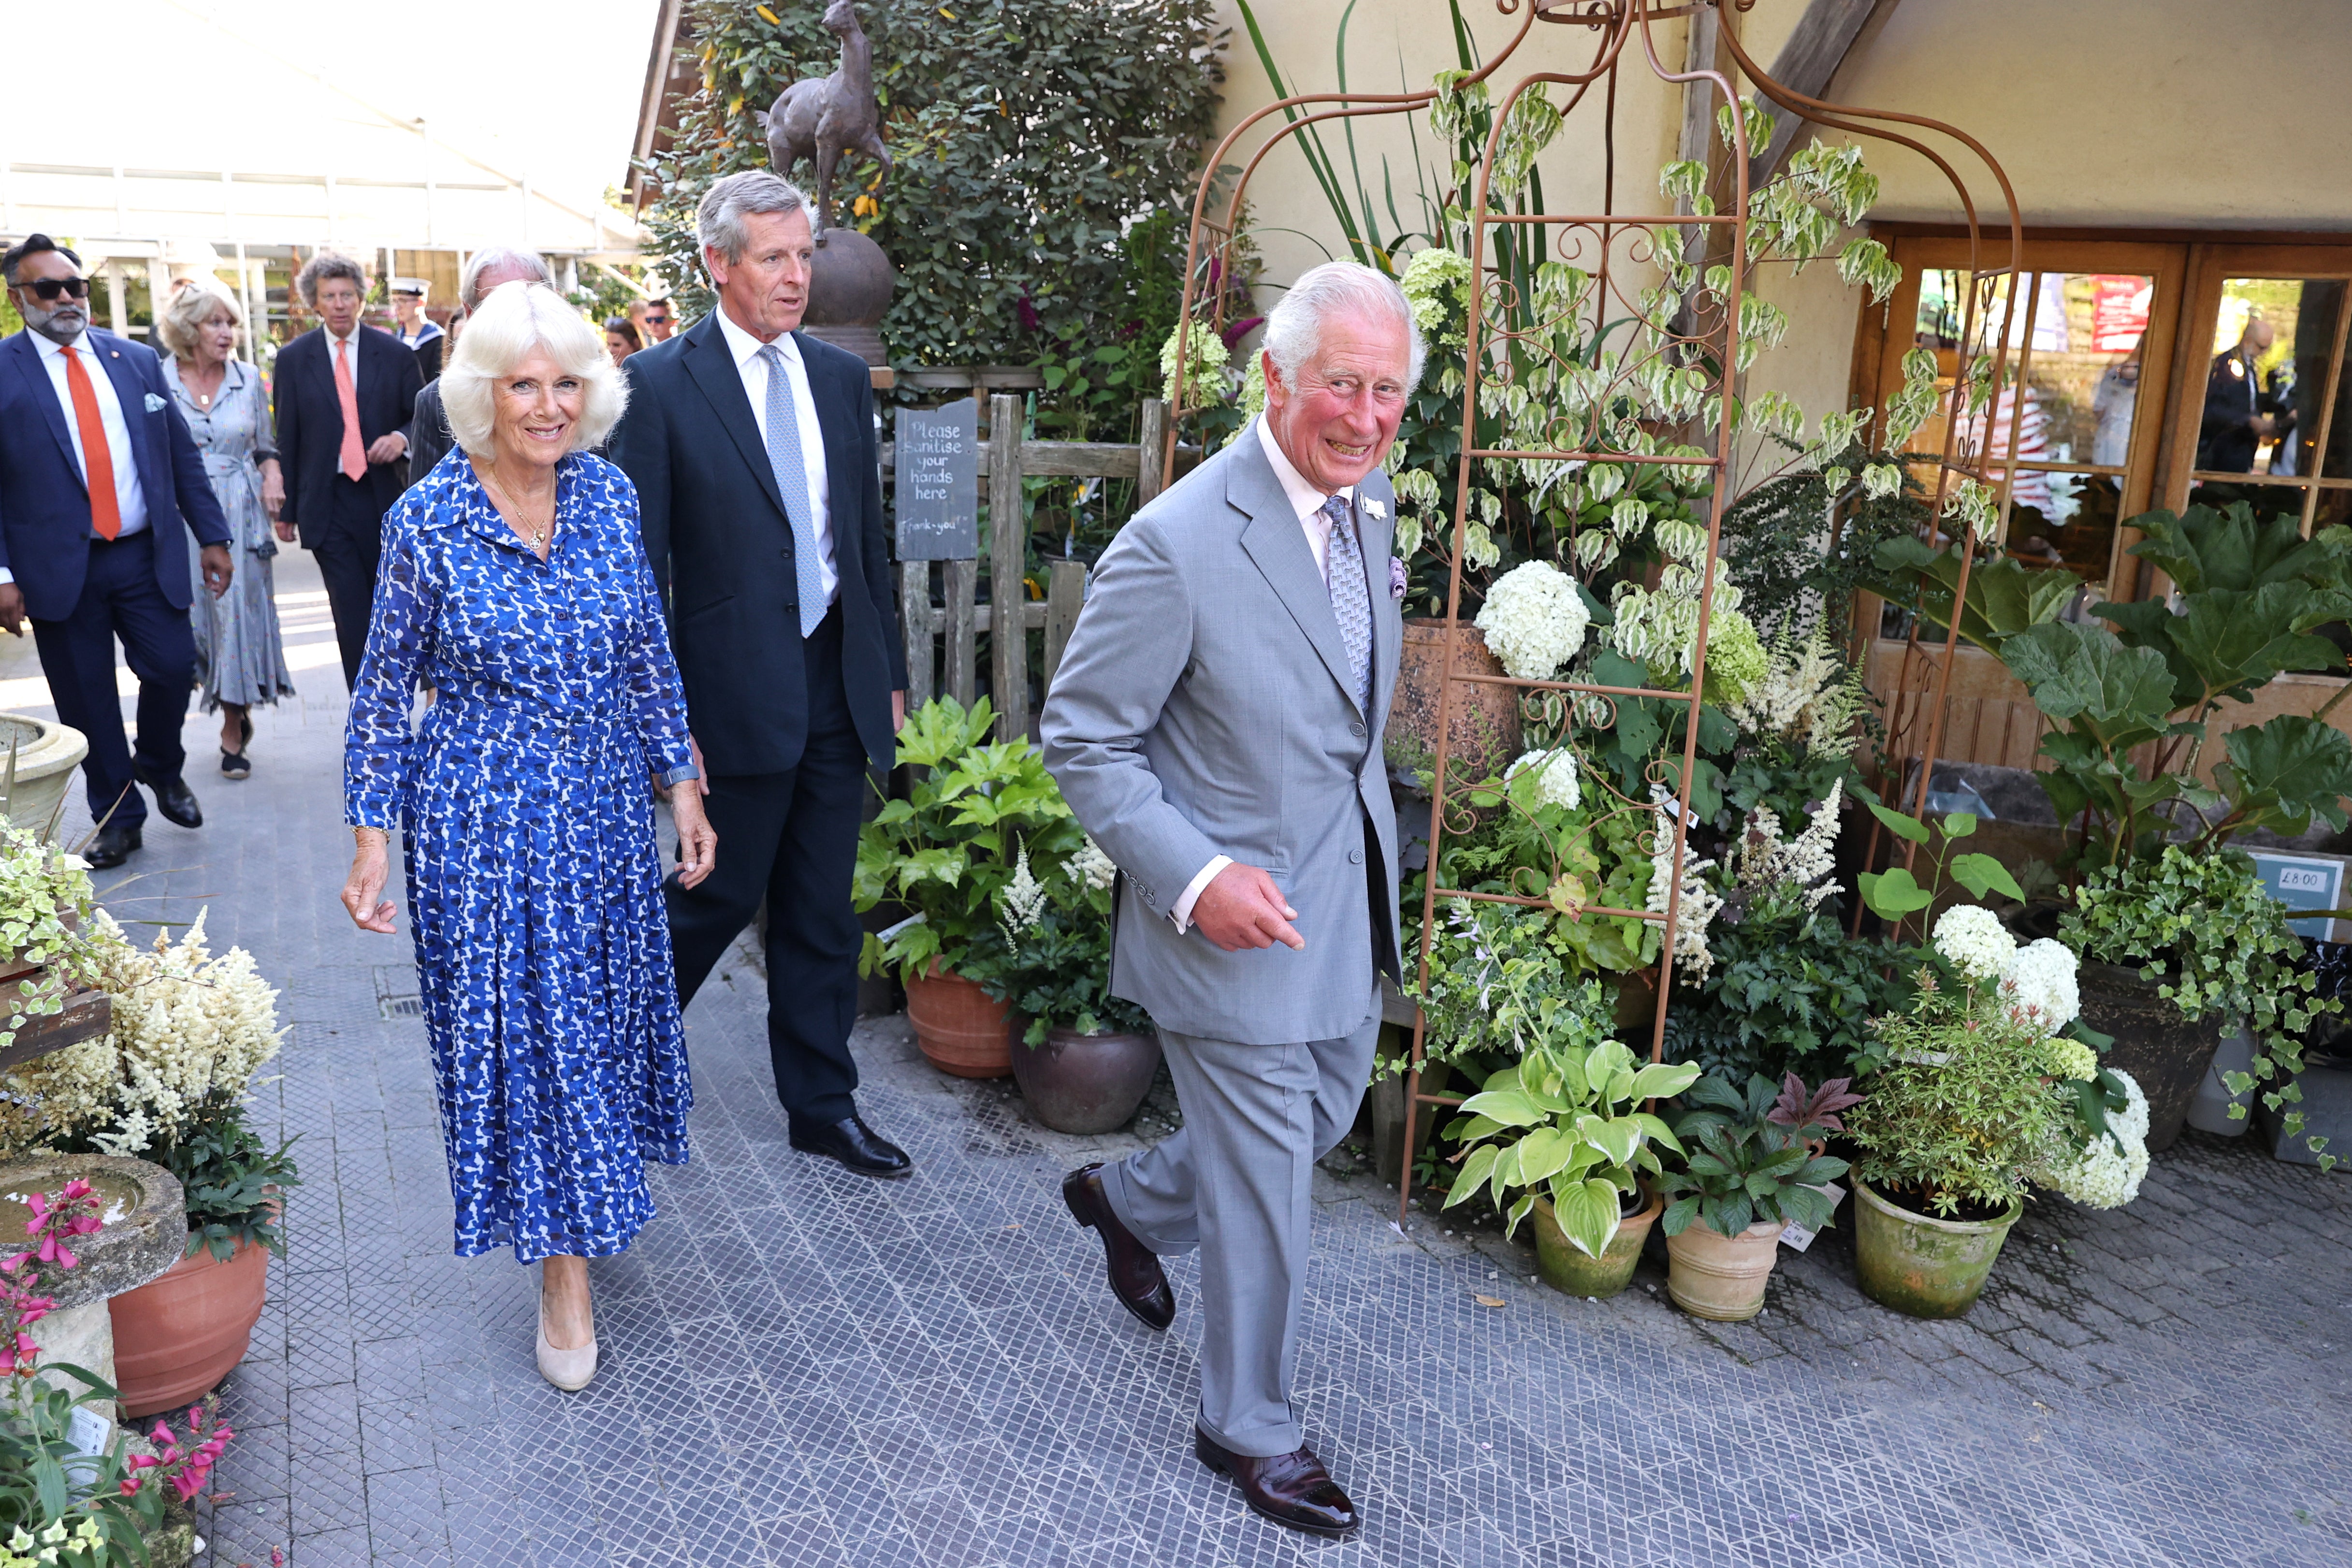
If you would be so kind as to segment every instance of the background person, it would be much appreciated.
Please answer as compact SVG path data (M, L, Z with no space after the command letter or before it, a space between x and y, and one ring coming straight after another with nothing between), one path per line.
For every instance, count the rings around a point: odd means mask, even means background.
M656 297L645 302L642 322L646 348L669 341L675 331L676 318L672 302L667 297Z
M1152 1015L1184 1116L1182 1129L1145 1152L1067 1176L1064 1201L1104 1241L1114 1294L1147 1326L1165 1330L1176 1308L1158 1257L1199 1248L1202 1301L1196 1456L1234 1479L1248 1507L1282 1525L1327 1536L1354 1531L1360 1513L1307 1443L1292 1392L1316 1164L1355 1121L1381 1022L1378 973L1399 974L1396 829L1381 743L1402 634L1399 593L1391 589L1393 489L1380 468L1422 367L1424 348L1397 285L1357 263L1327 263L1300 276L1266 321L1265 415L1130 521L1103 556L1042 715L1045 757L1076 816L1123 872L1111 989Z
M415 278L393 278L388 282L396 326L394 334L416 357L422 380L428 383L439 375L446 346L446 332L428 317L425 309L430 282Z
M293 340L277 354L274 400L278 446L289 495L277 524L280 540L299 540L319 561L348 686L357 682L381 552L382 518L404 488L395 465L408 451L407 425L421 382L415 357L398 338L360 322L369 279L360 264L348 257L322 250L297 276L298 293L320 316L321 326Z
M698 233L719 306L691 331L630 360L631 411L614 437L614 456L638 487L647 558L670 608L692 721L707 768L708 812L730 852L708 884L667 889L681 1001L688 1001L765 898L771 1059L793 1146L880 1178L908 1175L909 1158L862 1121L855 1100L858 1070L849 1049L862 932L850 889L869 767L889 767L907 682L883 529L870 374L863 360L795 331L804 310L814 241L803 193L769 171L747 171L714 182L698 208Z
M641 346L638 332L627 315L609 317L604 323L604 333L607 353L616 368L631 355L638 352Z
M535 282L553 288L553 275L535 251L496 245L472 253L461 276L459 291L460 311L452 323L452 353L457 333L462 330L467 317L490 291L509 281ZM410 486L421 483L452 447L452 438L444 415L438 381L429 381L419 390L414 401L408 432L411 449Z
M617 468L588 453L625 405L627 388L590 327L552 290L517 282L499 289L477 312L445 379L446 407L466 458L440 465L387 519L383 579L347 731L344 784L356 854L342 901L359 926L388 933L396 911L383 898L389 831L404 827L415 955L445 1125L460 1257L510 1245L519 1262L542 1260L538 1357L544 1377L572 1390L592 1378L597 1358L584 1258L620 1253L654 1214L643 1161L685 1162L691 1091L665 917L648 780L694 779L679 680L641 545L633 489ZM671 805L681 842L680 882L698 885L712 867L713 840L695 790L678 790ZM412 739L410 713L420 681L437 694Z
M84 732L90 749L83 765L91 816L101 825L86 858L99 869L118 866L141 847L146 806L133 783L146 784L166 819L191 829L202 825L201 806L184 782L181 731L195 676L187 534L200 542L203 582L215 597L231 585L230 531L155 353L145 346L89 326L88 283L76 253L37 233L0 256L0 273L26 327L0 345L0 626L17 636L29 615L42 665L60 721ZM139 683L136 748L125 741L116 679L115 642Z
M221 713L221 772L232 780L249 777L250 707L294 695L274 598L273 563L278 547L269 523L284 500L281 474L272 438L268 395L258 371L234 356L242 310L226 292L198 280L184 280L157 323L157 333L171 355L163 365L226 521L236 569L229 592L215 599L205 592L194 595L194 629L204 709Z

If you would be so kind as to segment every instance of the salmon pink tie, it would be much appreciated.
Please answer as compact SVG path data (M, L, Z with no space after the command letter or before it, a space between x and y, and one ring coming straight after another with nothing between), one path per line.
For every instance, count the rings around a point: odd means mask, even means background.
M119 536L121 515L111 453L92 384L77 348L68 345L62 350L66 361L68 384L83 455L93 530L99 536L110 542Z
M350 360L350 339L340 339L336 341L335 376L343 427L340 451L339 469L346 478L355 482L364 479L367 466L364 445L362 438L354 380Z

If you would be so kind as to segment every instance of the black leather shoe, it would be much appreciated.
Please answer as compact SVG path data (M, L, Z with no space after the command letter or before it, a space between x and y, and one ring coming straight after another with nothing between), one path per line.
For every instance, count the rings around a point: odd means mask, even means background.
M142 776L140 781L153 794L159 812L169 821L184 828L194 829L203 826L203 814L197 799L183 779L157 780Z
M84 852L84 857L93 869L108 869L120 866L142 847L141 826L138 823L123 824L110 823L98 830L94 839Z
M856 1115L827 1126L806 1131L796 1127L790 1131L789 1142L793 1149L833 1158L853 1172L879 1178L893 1179L911 1175L911 1160L903 1151L877 1134Z
M1249 1509L1277 1524L1316 1535L1334 1537L1350 1533L1361 1524L1361 1515L1311 1449L1304 1447L1283 1456L1262 1458L1236 1455L1227 1450L1196 1427L1196 1455L1206 1467L1232 1477Z
M1158 1258L1118 1219L1103 1189L1100 1163L1091 1163L1066 1176L1061 1192L1076 1223L1097 1232L1105 1247L1109 1283L1116 1298L1146 1327L1163 1331L1171 1326L1176 1310L1172 1293Z

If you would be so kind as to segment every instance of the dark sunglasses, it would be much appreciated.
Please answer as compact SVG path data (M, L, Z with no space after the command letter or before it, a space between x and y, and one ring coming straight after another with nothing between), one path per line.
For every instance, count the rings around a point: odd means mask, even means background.
M86 298L90 288L86 279L75 278L63 279L45 279L33 280L26 284L42 301L54 301L63 294L77 299Z
M666 314L648 313L645 318L646 322L649 325L667 324L671 318Z

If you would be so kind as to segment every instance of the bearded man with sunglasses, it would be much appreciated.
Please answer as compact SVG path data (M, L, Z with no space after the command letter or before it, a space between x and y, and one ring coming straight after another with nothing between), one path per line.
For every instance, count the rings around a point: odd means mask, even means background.
M205 588L218 598L232 578L231 534L194 441L151 348L89 326L89 286L77 254L36 233L0 257L0 271L26 330L0 342L0 628L17 636L29 617L58 718L87 736L86 784L90 813L102 826L86 856L95 868L116 867L141 847L146 805L134 784L145 784L166 819L190 829L202 826L201 807L184 780L181 733L195 676L187 534L198 540ZM113 664L117 639L139 684L136 747L125 742Z

